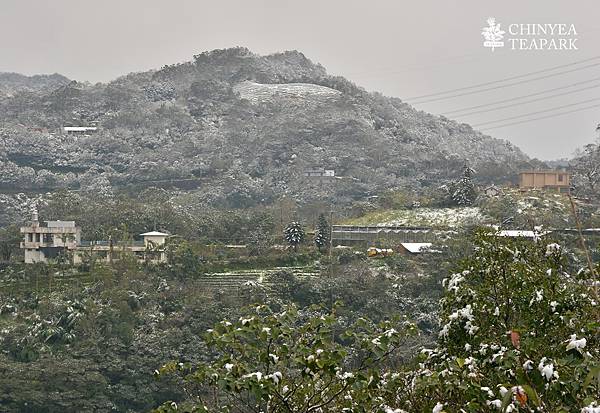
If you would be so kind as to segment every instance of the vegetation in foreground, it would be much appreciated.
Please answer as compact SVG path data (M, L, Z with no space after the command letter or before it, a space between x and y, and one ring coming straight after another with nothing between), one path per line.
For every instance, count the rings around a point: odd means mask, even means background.
M260 306L236 320L224 320L207 330L204 341L211 353L210 362L197 365L175 361L156 372L157 377L177 372L188 395L184 403L167 402L156 411L239 412L253 411L272 412L420 412L545 411L550 412L595 411L600 393L600 333L597 268L587 268L574 273L561 246L554 243L514 242L481 233L476 238L475 254L462 262L457 271L444 281L446 292L441 301L441 328L437 347L423 350L413 365L397 355L404 338L418 330L407 321L390 319L376 324L362 317L354 322L338 315L335 308L330 313L322 309Z
M158 191L154 201L117 197L84 202L82 196L57 192L42 209L44 216L82 221L87 237L128 237L157 223L189 238L170 244L170 264L152 267L125 258L109 267L89 260L76 268L61 260L46 266L23 266L13 262L0 269L2 288L0 295L0 389L0 411L56 412L61 411L147 411L153 409L223 409L245 389L245 405L231 404L230 410L303 411L298 398L287 401L292 410L272 402L274 395L264 377L274 374L290 388L303 380L318 384L320 378L330 377L332 393L322 392L320 386L309 386L312 411L427 411L496 411L506 403L505 410L577 411L593 405L597 398L598 323L597 299L586 282L592 279L576 240L563 237L559 255L547 254L544 245L479 238L476 258L455 265L474 251L472 241L460 232L444 243L439 252L420 257L398 256L367 260L360 250L334 249L329 259L327 219L314 214L314 237L307 236L311 227L299 222L283 227L272 210L210 211L204 215L192 214L168 202L168 194ZM470 206L509 228L527 228L539 224L562 228L573 226L566 198L542 193L519 194L507 191L503 196L478 199ZM270 323L286 310L288 331L298 331L310 338L325 334L322 351L331 351L338 370L323 372L324 364L304 377L300 367L311 354L295 354L303 347L290 344L288 354L270 353L289 364L265 373L254 347L264 345L263 336L239 335L237 328L274 328ZM247 355L237 376L219 378L234 384L224 389L220 381L210 382L202 367L220 375L226 363L221 363L235 337L237 349ZM409 214L434 205L399 198L391 192L376 202ZM14 227L0 232L1 252L11 260L16 259ZM273 249L274 233L285 233L292 251ZM247 247L242 255L222 247L227 242L245 242ZM392 330L389 347L376 348L383 332ZM442 278L451 276L438 314ZM337 371L355 375L357 381L341 382ZM593 226L597 216L581 214L582 221ZM228 320L235 329L221 332L221 320ZM249 326L239 326L242 320L255 317ZM559 378L545 380L550 368ZM298 336L280 337L302 344ZM259 372L253 383L245 375ZM490 306L493 297L505 306ZM204 337L211 327L218 336ZM510 276L499 281L498 273ZM160 370L157 381L151 372ZM511 315L506 322L505 308Z

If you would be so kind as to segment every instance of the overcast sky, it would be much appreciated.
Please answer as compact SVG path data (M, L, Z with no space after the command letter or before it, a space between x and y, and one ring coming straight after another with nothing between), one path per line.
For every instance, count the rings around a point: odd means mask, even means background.
M0 70L27 74L58 73L79 81L107 81L132 71L141 71L191 59L194 54L217 48L244 46L261 55L295 48L334 74L343 75L363 87L411 102L409 98L506 78L600 56L600 2L593 0L564 1L558 0L506 0L493 2L477 0L301 0L217 0L213 1L193 0L0 0ZM473 124L513 118L493 126L573 110L573 113L486 131L489 135L510 140L532 156L547 159L571 156L576 148L595 140L595 126L600 122L600 107L578 110L600 103L600 85L600 80L553 93L589 88L578 92L502 109L465 116L447 116ZM493 51L483 46L481 32L489 16L494 16L505 31L509 23L573 23L577 31L577 51L520 51L503 48ZM438 114L538 92L600 77L599 59L557 70L562 71L591 66L560 75L476 94L414 105L419 109ZM521 115L567 105L571 106L551 112L516 118Z

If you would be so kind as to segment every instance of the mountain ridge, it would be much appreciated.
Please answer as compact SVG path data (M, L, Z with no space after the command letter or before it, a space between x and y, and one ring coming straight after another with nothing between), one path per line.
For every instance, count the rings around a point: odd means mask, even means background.
M249 49L238 47L205 52L194 56L193 60L148 71L127 74L107 83L92 84L70 81L52 89L28 90L9 97L0 97L0 154L1 188L29 190L53 190L59 188L76 188L96 194L99 186L104 192L146 181L197 179L202 189L186 192L186 202L224 207L245 207L271 202L283 196L291 196L305 201L329 199L341 203L352 202L391 188L417 189L438 185L456 176L466 161L476 169L481 182L504 182L515 179L518 169L535 163L516 146L473 130L469 125L419 111L399 99L367 91L342 77L329 75L324 67L295 50L263 56L252 53ZM304 178L303 171L312 167L334 169L339 178L327 185ZM97 125L100 130L95 135L72 137L60 133L60 127Z

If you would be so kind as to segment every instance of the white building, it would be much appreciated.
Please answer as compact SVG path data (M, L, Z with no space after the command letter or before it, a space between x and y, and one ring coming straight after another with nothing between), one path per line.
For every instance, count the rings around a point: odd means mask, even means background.
M34 212L32 219L28 226L21 227L19 231L23 234L24 238L20 245L21 249L24 249L25 263L46 262L50 259L58 257L62 252L75 250L81 241L81 232L80 228L75 226L75 222L71 221L46 221L42 223L39 222L37 212Z
M98 131L98 127L80 126L66 126L64 127L63 128L63 132L70 135L81 135L94 133Z
M331 178L335 177L335 170L329 170L322 168L315 168L313 169L308 169L304 171L304 176L308 177L325 178Z
M118 259L124 254L133 254L139 261L166 262L165 244L169 234L153 231L141 234L142 241L113 242L112 240L106 241L81 241L81 228L76 226L74 221L49 221L39 222L37 212L35 212L29 225L21 227L20 231L25 238L19 246L24 249L25 263L33 263L40 262L47 263L63 254L68 253L72 258L72 263L79 263L88 257L93 257L97 260L111 262Z

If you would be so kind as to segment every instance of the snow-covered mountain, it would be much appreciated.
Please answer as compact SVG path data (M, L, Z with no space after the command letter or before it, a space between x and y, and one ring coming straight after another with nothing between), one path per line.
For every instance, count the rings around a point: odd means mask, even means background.
M190 202L232 207L244 207L272 201L284 194L307 200L328 197L341 202L359 199L389 188L432 186L455 176L466 161L478 172L478 180L503 182L514 178L516 171L531 161L513 144L483 135L467 125L419 111L399 99L368 92L343 78L329 75L323 67L310 61L301 53L293 51L264 56L256 55L243 47L202 53L189 62L164 67L158 70L129 74L106 84L73 83L56 74L48 78L43 87L14 87L13 76L0 76L0 90L12 90L0 95L0 188L12 191L45 191L63 187L87 189L110 186L114 189L147 186L178 187L190 192ZM325 184L304 178L304 170L315 167L335 170L336 178ZM64 126L98 126L99 132L87 136L66 136L59 131Z

